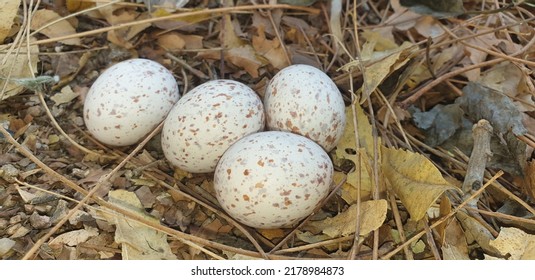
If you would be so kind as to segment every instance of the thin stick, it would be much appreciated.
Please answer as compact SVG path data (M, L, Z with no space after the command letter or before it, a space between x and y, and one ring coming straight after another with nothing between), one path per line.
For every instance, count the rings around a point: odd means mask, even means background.
M396 225L396 227L399 233L400 241L402 242L406 242L406 237L405 232L403 228L403 224L401 220L401 217L399 213L399 209L398 209L394 194L392 193L388 195L390 201L391 207ZM412 251L407 247L404 247L403 249L407 260L413 260L414 258Z

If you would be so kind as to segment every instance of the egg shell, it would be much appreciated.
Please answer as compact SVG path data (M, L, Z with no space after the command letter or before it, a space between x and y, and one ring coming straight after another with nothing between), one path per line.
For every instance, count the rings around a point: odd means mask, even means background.
M217 199L224 210L231 216L242 223L255 228L278 228L292 225L302 219L311 214L320 201L328 194L333 174L333 165L327 153L316 143L305 137L287 132L273 131L266 131L257 133L244 137L229 148L221 158L214 173L214 185Z
M305 136L320 144L327 151L332 150L338 143L342 137L345 125L345 105L341 93L331 79L319 69L307 65L297 64L284 68L274 76L266 88L264 103L267 121L266 125L268 130L287 131Z
M183 170L194 173L200 173L213 172L220 157L229 146L244 136L263 130L265 123L265 118L262 101L253 90L240 82L222 79L207 82L196 87L179 100L166 118L162 132L162 147L165 157L175 166Z
M180 97L178 86L171 72L159 63L145 59L132 59L115 64L103 72L92 85L85 99L83 113L85 124L89 132L98 140L103 143L114 146L124 146L136 143L153 130L160 122L164 120L170 110Z

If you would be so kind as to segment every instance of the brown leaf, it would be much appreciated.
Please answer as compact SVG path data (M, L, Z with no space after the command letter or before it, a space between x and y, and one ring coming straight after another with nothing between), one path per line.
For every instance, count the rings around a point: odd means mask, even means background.
M288 62L283 47L278 39L270 40L266 38L263 26L260 26L257 31L259 36L253 36L252 41L252 45L255 50L258 54L263 56L270 62L272 66L278 69L281 69L288 66Z
M5 38L10 34L11 28L13 24L13 21L17 15L21 0L12 0L10 1L4 1L0 2L0 42L3 42Z
M81 11L94 6L95 3L89 2L91 1L81 0L66 0L65 3L67 10L71 13L78 12L76 11Z
M50 38L57 38L69 35L76 34L76 31L72 25L66 20L62 20L48 27L41 29L45 25L54 21L61 19L61 16L54 11L45 9L42 9L35 12L31 22L31 30L39 30L39 33L43 34ZM80 38L73 38L69 39L59 40L60 43L71 45L81 45Z

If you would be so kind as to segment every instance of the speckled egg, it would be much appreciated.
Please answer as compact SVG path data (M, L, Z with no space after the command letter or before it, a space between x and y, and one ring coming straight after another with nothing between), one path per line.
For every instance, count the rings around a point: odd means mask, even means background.
M197 173L213 172L219 159L227 148L244 136L263 130L265 122L265 116L261 100L253 90L240 82L229 80L213 80L200 85L193 89L177 102L169 114L165 121L162 133L162 147L165 157L175 166L188 172Z
M305 136L321 145L326 151L330 151L337 145L343 134L345 123L345 105L341 94L333 81L322 71L312 66L298 64L287 67L278 72L272 79L266 89L264 100L268 130L287 131Z
M319 145L307 138L293 133L276 131L268 131L253 134L243 138L230 147L221 158L214 173L214 185L217 199L226 212L241 223L257 228L278 228L292 225L309 215L323 198L328 194L333 174L333 165L328 155Z
M145 59L131 59L116 64L104 71L92 85L85 99L83 113L85 124L89 132L98 140L103 143L114 146L124 146L136 143L153 130L160 122L164 120L170 110L180 97L178 86L171 72L157 62Z

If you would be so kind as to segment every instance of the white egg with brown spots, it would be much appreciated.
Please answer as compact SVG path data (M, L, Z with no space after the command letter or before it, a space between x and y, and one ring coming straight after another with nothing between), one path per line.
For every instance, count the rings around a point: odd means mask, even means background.
M165 156L171 164L183 170L194 173L200 173L213 172L219 159L227 148L244 136L263 130L265 119L262 101L253 90L240 82L222 79L207 82L196 87L186 94L177 103L166 118L162 132L162 148Z
M180 97L178 86L171 72L157 62L145 59L131 59L116 64L104 71L92 85L85 99L83 113L85 124L89 132L100 142L114 146L124 146L134 144L140 141L160 123L164 120L170 110Z
M268 130L286 131L302 135L314 141L320 145L327 151L332 150L338 143L342 137L345 125L345 107L342 95L333 81L323 71L311 66L298 64L287 67L278 72L271 80L266 89L264 100Z
M327 196L333 176L333 165L327 153L317 144L308 138L292 133L276 131L268 131L253 134L243 138L231 146L220 159L214 174L214 186L219 203L226 212L238 221L249 226L257 228L277 228L291 226L311 214L320 201Z

